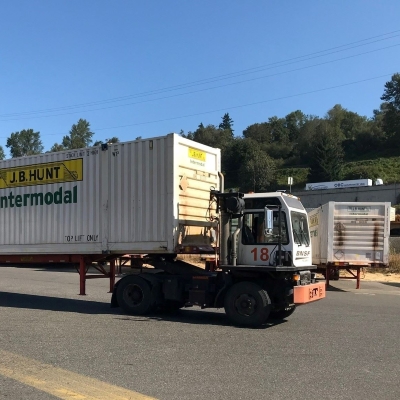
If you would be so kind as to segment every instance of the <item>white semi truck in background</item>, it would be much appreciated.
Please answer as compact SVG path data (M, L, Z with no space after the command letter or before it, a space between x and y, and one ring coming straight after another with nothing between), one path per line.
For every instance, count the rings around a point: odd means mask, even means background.
M298 305L325 298L325 284L316 282L311 259L310 238L306 212L298 198L281 192L251 194L225 193L220 166L220 150L199 144L174 134L161 137L37 155L0 161L0 263L79 263L82 290L86 266L113 261L126 254L140 255L144 267L120 279L113 287L112 305L121 307L127 313L142 315L158 309L174 309L194 305L204 308L223 307L233 324L256 327L271 318L287 318ZM212 254L216 260L215 269L207 270L177 259L178 254Z

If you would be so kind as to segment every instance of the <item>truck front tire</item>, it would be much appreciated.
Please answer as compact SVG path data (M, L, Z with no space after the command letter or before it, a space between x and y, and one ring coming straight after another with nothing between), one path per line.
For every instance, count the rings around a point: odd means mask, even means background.
M258 326L266 322L269 316L271 309L271 301L268 295L268 293L257 284L252 282L240 282L233 285L226 294L224 304L225 312L232 323L236 325L253 327Z
M150 284L144 279L138 276L130 275L123 278L118 285L116 294L119 306L128 314L137 315L143 315L152 311L155 306L155 299Z

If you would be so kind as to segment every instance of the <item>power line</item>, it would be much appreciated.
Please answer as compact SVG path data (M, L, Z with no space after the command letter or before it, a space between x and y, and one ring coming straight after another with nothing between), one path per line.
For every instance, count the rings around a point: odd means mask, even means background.
M157 98L128 103L97 108L81 111L74 111L63 113L41 116L36 116L17 118L1 118L0 121L6 121L48 118L86 112L100 111L115 108L123 107L157 101L197 93L240 84L281 75L293 72L304 70L345 60L363 55L369 54L395 47L400 46L400 43L356 54L351 55L337 59L323 62L306 66L262 76L252 78L240 81L233 82L221 85L196 90Z
M172 91L180 90L196 86L212 83L220 80L224 80L234 78L245 75L257 73L270 69L290 65L295 63L302 62L317 58L326 56L340 52L350 50L359 47L398 37L400 30L390 32L342 45L311 53L264 65L226 74L178 85L120 97L73 105L47 109L15 113L0 114L0 117L6 118L1 120L16 120L7 118L33 114L40 114L93 106L129 100L133 98L144 97ZM50 116L68 115L66 114L57 114ZM94 111L92 110L84 110L81 112ZM131 103L127 105L138 104L139 103ZM99 108L98 111L107 108ZM212 88L202 90L209 90L214 88ZM145 100L149 102L154 100ZM124 104L118 106L126 106ZM379 39L373 41L373 39ZM241 81L240 83L247 81ZM217 88L222 86L217 86Z
M101 128L96 128L92 130L96 131L100 131L105 130L125 128L135 126L146 125L191 117L198 116L220 112L224 111L225 112L231 110L248 107L275 101L285 100L285 99L297 97L344 87L366 82L377 79L385 78L392 75L392 73L386 73L386 74L364 79L333 86L328 87L295 94L291 95L283 96L265 100L240 105L232 106L196 113L161 119L157 120L141 122L130 124ZM40 136L60 136L68 134L66 133L62 133L58 134L46 134ZM0 137L1 138L7 138L4 136Z

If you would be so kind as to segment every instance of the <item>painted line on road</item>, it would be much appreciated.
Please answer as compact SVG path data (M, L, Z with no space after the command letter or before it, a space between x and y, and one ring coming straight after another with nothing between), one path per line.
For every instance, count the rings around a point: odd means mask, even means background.
M354 292L354 294L359 295L366 295L375 296L375 294L373 293L360 293Z
M45 392L64 400L155 400L154 398L110 384L82 375L31 359L6 351L0 349L0 375L7 377Z

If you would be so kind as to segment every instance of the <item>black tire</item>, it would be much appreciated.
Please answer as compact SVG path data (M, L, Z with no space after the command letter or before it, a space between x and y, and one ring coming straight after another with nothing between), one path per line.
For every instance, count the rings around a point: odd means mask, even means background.
M128 314L137 315L144 315L152 311L155 306L155 296L153 295L151 286L147 281L139 276L129 275L124 278L119 282L116 293L119 306Z
M296 306L292 306L292 307L277 311L271 311L269 318L269 319L274 320L282 320L289 317L291 315L292 315L296 308Z
M267 292L258 285L252 282L240 282L233 285L228 291L225 296L224 306L226 314L233 324L241 326L256 327L266 322L271 310L271 301Z

